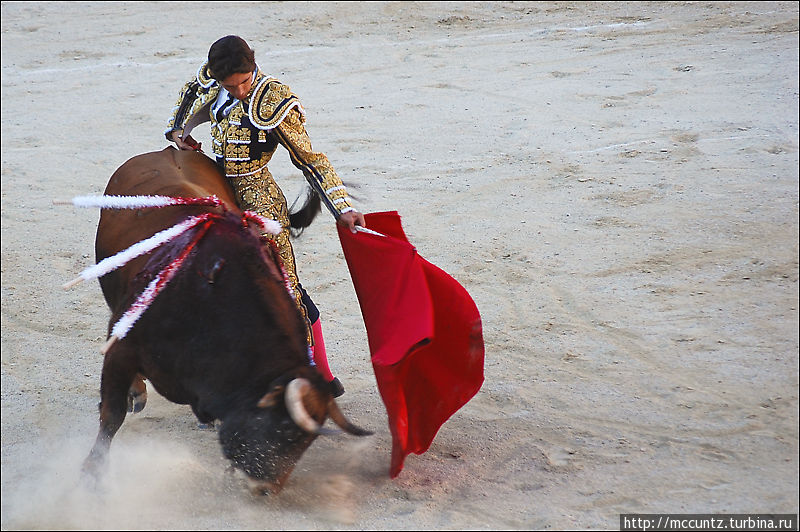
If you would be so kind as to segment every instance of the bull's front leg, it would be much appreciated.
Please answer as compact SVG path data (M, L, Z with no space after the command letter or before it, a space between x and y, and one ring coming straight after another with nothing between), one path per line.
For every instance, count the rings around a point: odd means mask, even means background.
M137 375L136 366L132 363L134 356L118 343L109 350L105 357L101 379L101 397L99 430L95 443L83 465L83 472L92 475L96 480L105 469L109 450L112 439L121 426L128 410L129 390Z

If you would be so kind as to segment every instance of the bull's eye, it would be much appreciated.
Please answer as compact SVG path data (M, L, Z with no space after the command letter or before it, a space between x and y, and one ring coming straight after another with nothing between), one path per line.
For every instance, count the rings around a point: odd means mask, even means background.
M217 276L222 269L225 263L225 259L219 258L214 264L206 275L209 284L213 284L215 281Z

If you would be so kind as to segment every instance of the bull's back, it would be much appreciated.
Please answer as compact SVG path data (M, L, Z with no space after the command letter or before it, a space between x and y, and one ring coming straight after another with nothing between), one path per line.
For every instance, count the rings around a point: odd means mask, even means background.
M238 212L232 189L213 161L199 152L181 151L169 147L163 150L135 156L123 164L111 177L103 194L120 196L157 195L180 197L203 197L215 195L221 199L229 210ZM159 208L125 209L104 209L101 213L95 242L96 260L100 261L185 219L216 208L197 206L171 206ZM125 297L124 293L130 281L139 271L148 257L144 256L132 261L122 268L101 278L100 283L107 301L113 309L117 302Z

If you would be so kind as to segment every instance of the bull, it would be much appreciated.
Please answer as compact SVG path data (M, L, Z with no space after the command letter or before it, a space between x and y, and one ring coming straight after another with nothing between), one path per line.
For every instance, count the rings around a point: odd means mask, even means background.
M336 404L330 389L309 361L305 325L293 299L289 295L277 253L237 207L232 189L214 163L203 154L170 148L137 156L124 163L111 177L104 194L108 196L157 195L190 198L217 196L223 206L181 205L158 209L102 210L95 243L97 262L203 211L218 214L201 239L191 231L99 278L102 292L111 312L109 330L151 281L194 238L194 243L182 266L124 338L106 349L102 370L99 432L82 469L96 477L101 473L113 439L129 410L138 411L146 405L146 379L166 400L189 405L201 424L218 421L218 435L224 456L248 476L253 492L279 493L303 453L323 430L321 426L328 417L350 435L372 434L350 423ZM320 204L311 202L300 216L307 225Z

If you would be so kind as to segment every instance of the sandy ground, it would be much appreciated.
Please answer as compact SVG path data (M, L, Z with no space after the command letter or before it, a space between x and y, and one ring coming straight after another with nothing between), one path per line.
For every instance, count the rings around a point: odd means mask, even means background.
M2 529L555 529L618 528L620 512L798 513L798 6L795 2L555 3L2 3ZM52 200L101 193L111 172L133 155L164 148L163 129L179 89L195 72L213 40L228 33L239 33L254 46L261 69L286 81L302 99L315 148L327 154L365 212L397 210L421 255L450 273L468 289L483 314L487 380L477 396L444 425L428 453L410 456L400 477L389 479L390 434L371 368L363 322L331 218L325 215L296 243L302 279L322 310L332 367L348 388L340 403L352 420L377 432L372 438L322 438L306 453L283 493L273 498L252 497L239 476L228 474L214 432L198 429L190 410L153 394L144 412L128 418L114 442L106 492L93 494L80 486L78 470L96 435L100 353L109 316L96 282L65 291L59 287L91 263L98 211L52 205ZM301 190L303 179L281 149L271 167L291 199ZM207 128L195 137L209 143Z

